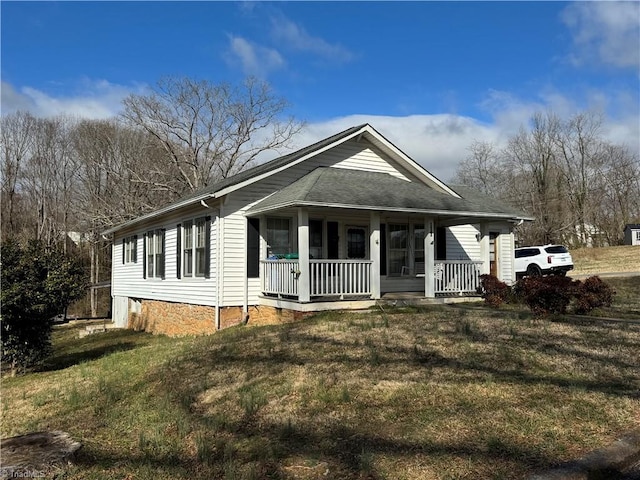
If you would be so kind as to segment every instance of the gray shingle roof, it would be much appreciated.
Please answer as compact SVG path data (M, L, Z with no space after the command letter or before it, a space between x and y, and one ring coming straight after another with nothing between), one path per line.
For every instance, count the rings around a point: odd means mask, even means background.
M257 204L249 210L249 214L295 206L329 205L346 208L405 211L459 215L499 217L529 219L529 216L494 199L465 187L453 188L462 198L456 198L451 195L439 192L428 186L417 182L410 182L385 173L323 167L318 168Z
M362 124L350 128L291 153L277 158L265 163L246 170L205 187L189 194L172 203L150 213L141 216L106 230L103 234L109 234L124 228L131 226L148 219L154 218L168 212L207 197L226 188L239 184L247 180L278 169L307 155L323 148L351 135L365 127L368 124Z

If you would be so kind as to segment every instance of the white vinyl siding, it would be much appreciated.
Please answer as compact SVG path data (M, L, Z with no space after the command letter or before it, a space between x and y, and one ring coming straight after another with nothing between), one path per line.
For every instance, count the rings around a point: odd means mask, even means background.
M224 261L222 275L225 281L221 286L222 299L221 306L243 306L245 282L247 282L249 306L258 304L258 298L261 294L259 277L246 279L246 221L245 213L251 206L277 191L299 179L316 168L321 167L347 168L391 174L399 178L410 179L409 174L366 140L357 141L353 139L307 160L229 194L221 210L222 224L224 239L221 248ZM292 240L291 251L297 253L297 219L294 215L291 219ZM367 226L369 219L368 213L362 215L362 221L355 224ZM266 258L267 252L260 251L260 258ZM313 216L310 211L310 218L318 218ZM345 253L341 249L341 256ZM341 244L340 248L346 248Z
M216 211L206 210L200 205L196 205L182 211L166 217L153 224L149 224L134 231L130 231L123 235L116 234L113 245L112 296L167 301L199 305L216 306L216 287L217 269L216 244L217 240ZM177 224L184 224L184 218L199 218L204 213L211 216L210 255L210 278L206 279L202 277L186 278L177 278ZM138 263L122 264L122 237L138 234L138 239L143 238L144 233L155 229L165 229L165 278L143 278L142 241L137 242Z
M480 244L477 236L480 232L478 225L459 225L446 228L446 248L447 260L464 260L481 261L481 253Z

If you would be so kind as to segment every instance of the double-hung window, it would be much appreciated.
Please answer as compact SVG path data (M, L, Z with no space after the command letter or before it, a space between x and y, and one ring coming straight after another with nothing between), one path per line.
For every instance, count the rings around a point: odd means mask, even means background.
M137 235L133 235L125 238L122 241L122 263L125 264L133 263L137 263Z
M145 278L165 278L165 229L157 229L146 232L145 236L144 249L145 249L144 258L145 263L144 268Z
M387 246L388 272L388 276L412 276L425 274L425 250L424 246L426 233L423 224L389 224L387 228L388 236Z
M181 237L179 241L178 256L178 276L180 276L180 262L182 265L182 276L187 277L203 277L208 278L209 274L210 236L210 217L202 217L194 220L185 221L183 225L178 227L178 236Z
M389 241L388 242L388 259L389 265L388 274L394 276L405 274L409 264L408 259L408 253L409 237L408 235L409 229L407 224L390 224L388 228Z
M640 241L640 231L636 231L635 234L636 232L636 240L639 241Z
M269 217L267 220L267 233L268 255L284 255L290 253L292 249L291 244L291 232L290 219L282 217Z

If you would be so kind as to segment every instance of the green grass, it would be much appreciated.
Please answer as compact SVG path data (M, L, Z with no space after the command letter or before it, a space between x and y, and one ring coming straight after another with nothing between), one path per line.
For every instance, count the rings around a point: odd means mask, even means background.
M78 339L75 326L55 329L53 356L42 371L2 381L2 437L40 430L65 430L84 444L75 463L58 475L64 479L152 478L157 479L215 478L220 479L432 479L521 478L612 442L618 434L636 426L640 413L640 325L625 323L583 323L537 320L509 310L463 310L447 307L424 307L363 314L329 312L299 323L267 327L235 327L207 337L173 339L129 331L113 331Z

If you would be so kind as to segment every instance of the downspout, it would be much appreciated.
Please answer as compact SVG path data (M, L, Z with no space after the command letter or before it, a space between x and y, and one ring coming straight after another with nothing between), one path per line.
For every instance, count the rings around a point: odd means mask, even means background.
M223 239L222 236L222 229L221 225L222 221L223 205L224 201L221 201L216 216L216 281L216 301L215 318L216 330L220 330L221 323L220 319L221 291L221 284L222 246Z
M245 247L243 250L243 280L244 284L243 313L243 323L247 324L249 319L248 306L248 273L247 268L248 254L246 246L248 241L248 220L246 216L244 218L244 229L245 235L244 239Z

